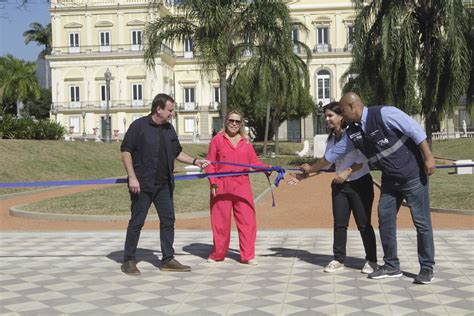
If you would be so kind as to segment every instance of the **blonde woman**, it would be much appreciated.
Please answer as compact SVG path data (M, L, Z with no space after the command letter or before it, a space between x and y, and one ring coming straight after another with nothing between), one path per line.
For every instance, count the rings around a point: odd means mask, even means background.
M241 263L256 265L255 252L256 230L256 216L249 176L245 174L240 175L209 179L211 194L210 200L211 220L213 235L213 247L207 261L211 263L224 260L230 243L231 223L232 212L238 229ZM262 166L269 167L259 160L253 147L246 135L243 117L238 111L230 111L225 118L225 129L212 138L209 148L207 159L211 161ZM249 171L250 168L223 164L212 164L206 169L208 173L223 172L238 172Z

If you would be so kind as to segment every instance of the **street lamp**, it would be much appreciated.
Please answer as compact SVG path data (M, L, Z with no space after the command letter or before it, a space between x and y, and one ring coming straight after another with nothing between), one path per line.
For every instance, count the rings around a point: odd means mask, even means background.
M86 112L84 111L83 110L81 114L83 119L83 120L82 124L83 122L82 126L83 124L83 130L82 137L84 138L86 137L85 126L85 120Z
M124 129L124 134L126 131L126 124L127 120L125 116L123 119Z
M107 68L105 73L104 74L105 79L106 83L106 107L105 128L105 142L110 142L111 140L111 130L109 113L110 93L110 82L112 78L112 75L109 69Z

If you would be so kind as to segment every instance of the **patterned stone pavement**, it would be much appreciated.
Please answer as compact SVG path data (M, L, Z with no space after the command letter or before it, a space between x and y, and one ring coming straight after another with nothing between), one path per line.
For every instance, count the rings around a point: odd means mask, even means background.
M234 233L228 258L223 262L211 264L205 261L212 244L211 233L206 231L177 231L175 245L178 260L193 267L190 273L161 272L158 268L160 253L158 231L143 231L139 246L139 266L142 276L127 276L119 271L125 232L56 232L0 233L1 270L0 275L0 315L112 315L123 314L148 315L355 315L474 315L474 270L473 232L469 230L435 230L436 256L435 280L429 285L412 284L414 275L419 269L416 254L416 233L412 230L399 230L399 255L405 276L398 279L371 280L359 272L363 264L363 248L357 231L349 230L347 268L334 274L323 273L322 269L332 258L332 231L327 229L310 230L274 231L259 231L257 241L258 267L239 264L237 237ZM379 243L379 265L382 257Z

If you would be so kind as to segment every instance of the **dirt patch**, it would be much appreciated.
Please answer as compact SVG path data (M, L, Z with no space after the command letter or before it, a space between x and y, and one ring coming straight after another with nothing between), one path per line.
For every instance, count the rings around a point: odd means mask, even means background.
M276 207L272 207L272 200L270 193L256 205L258 229L287 229L310 228L332 228L333 224L331 205L330 181L333 175L329 174L322 174L306 180L295 186L287 185L285 181L281 182L279 187L274 190ZM101 230L126 230L127 221L105 222L77 221L57 221L33 219L14 217L9 214L9 208L18 205L31 203L46 199L85 191L104 186L85 186L77 187L61 188L53 191L33 193L29 195L14 197L0 201L0 230L19 231L63 231L86 230L90 231ZM474 228L474 216L459 214L432 213L432 220L434 229L447 229L457 228L470 229ZM210 222L208 217L204 218L176 219L176 229L189 229L210 230ZM398 228L414 228L408 207L401 207L398 217ZM144 229L158 229L159 225L156 214L151 211ZM376 212L379 195L379 190L375 188L376 196L374 203L372 221L374 227L378 227ZM351 218L350 229L356 229L355 222Z

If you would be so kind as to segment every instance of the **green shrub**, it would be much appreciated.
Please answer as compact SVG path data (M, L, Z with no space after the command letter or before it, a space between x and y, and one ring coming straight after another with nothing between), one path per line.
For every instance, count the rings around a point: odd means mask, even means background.
M23 139L46 140L58 140L65 134L65 128L59 124L48 120L35 120L30 117L25 117L17 118L12 115L5 114L0 117L0 138L5 139Z

